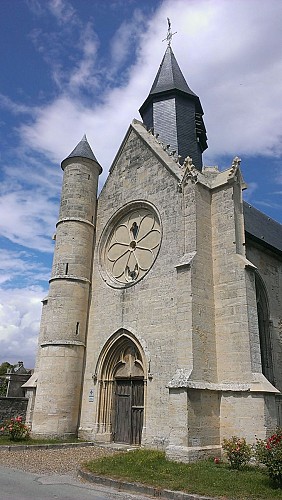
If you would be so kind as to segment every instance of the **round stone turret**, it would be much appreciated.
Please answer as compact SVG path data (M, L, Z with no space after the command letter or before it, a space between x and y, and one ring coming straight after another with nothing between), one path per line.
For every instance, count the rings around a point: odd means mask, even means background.
M44 331L41 332L40 339L39 374L32 429L33 435L64 436L76 434L80 404L80 399L89 307L96 211L98 178L102 170L85 136L68 157L61 164L64 174L59 217L57 224L56 241L48 299L44 314Z

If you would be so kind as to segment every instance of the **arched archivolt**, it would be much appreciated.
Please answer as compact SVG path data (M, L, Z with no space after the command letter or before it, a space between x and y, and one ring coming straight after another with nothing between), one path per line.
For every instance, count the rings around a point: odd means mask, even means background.
M97 380L111 380L114 378L116 371L120 366L128 363L129 359L129 353L131 356L131 361L133 364L131 366L132 372L131 376L137 376L138 369L142 371L142 377L146 372L146 360L143 349L140 343L133 334L127 330L121 329L111 336L103 347L99 356L95 371Z
M255 277L256 297L259 333L260 345L261 356L262 372L269 381L274 384L273 362L272 357L272 347L270 327L270 318L268 297L267 293L266 288L262 279L258 272L256 272Z
M99 388L98 411L97 417L98 433L106 433L111 439L117 442L122 442L140 444L143 424L144 412L144 389L146 382L145 372L147 373L145 356L142 347L138 341L131 333L126 330L119 330L107 341L102 350L97 363L96 372L96 379Z

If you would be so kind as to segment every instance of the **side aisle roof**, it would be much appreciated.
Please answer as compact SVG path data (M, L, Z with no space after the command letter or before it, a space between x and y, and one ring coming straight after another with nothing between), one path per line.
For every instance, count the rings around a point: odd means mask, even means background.
M244 213L245 229L246 235L263 245L273 247L271 248L282 253L282 225L273 219L269 217L252 206L244 201Z

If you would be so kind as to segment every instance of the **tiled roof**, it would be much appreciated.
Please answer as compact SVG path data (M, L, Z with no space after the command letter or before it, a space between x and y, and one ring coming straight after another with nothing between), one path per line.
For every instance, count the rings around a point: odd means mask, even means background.
M246 233L262 244L269 246L281 252L282 252L282 225L258 210L249 204L244 201L244 211L245 229Z

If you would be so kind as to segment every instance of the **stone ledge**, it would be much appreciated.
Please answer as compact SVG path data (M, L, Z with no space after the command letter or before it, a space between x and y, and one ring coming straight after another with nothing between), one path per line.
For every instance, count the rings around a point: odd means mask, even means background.
M281 394L279 390L270 383L262 373L254 373L253 376L253 380L251 384L250 383L250 388L251 392L256 392L273 393L278 395Z
M78 476L92 483L98 484L112 488L113 488L119 491L124 491L146 495L149 495L150 497L165 498L171 500L213 500L212 497L208 497L204 496L177 491L168 490L145 485L140 483L133 483L112 478L99 476L92 473L84 469L78 469Z
M247 269L257 270L257 266L256 266L243 255L236 253L234 256L242 265L244 267Z

